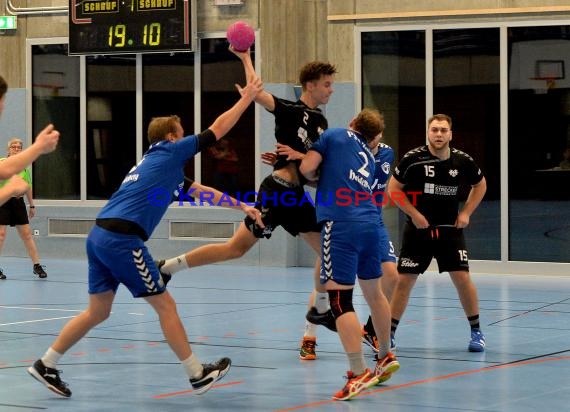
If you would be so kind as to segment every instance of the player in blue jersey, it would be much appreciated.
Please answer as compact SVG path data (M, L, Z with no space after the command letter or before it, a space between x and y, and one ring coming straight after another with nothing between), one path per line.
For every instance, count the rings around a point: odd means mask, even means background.
M336 322L338 333L348 358L350 367L346 385L332 397L336 400L348 400L362 391L388 379L400 367L396 358L390 351L390 311L389 304L380 287L381 269L381 257L387 253L389 242L386 232L382 230L377 206L372 200L372 186L374 182L374 155L370 149L378 145L384 126L383 116L376 110L364 109L351 121L348 129L336 128L326 130L308 151L300 166L300 171L309 180L318 180L316 199L317 221L323 225L321 233L321 263L320 282L325 285ZM371 311L371 316L380 341L380 348L374 372L366 367L361 344L361 326L353 306L353 293L356 277Z
M393 164L395 156L394 151L391 147L384 143L380 143L372 149L375 164L374 181L372 188L372 192L378 193L378 209L380 220L381 230L385 231L388 238L387 230L384 224L382 212L383 206L388 198L387 189L387 183L391 173L391 165ZM383 292L386 297L390 301L396 284L398 280L397 262L397 258L393 244L389 240L389 248L381 257L381 262L382 273L381 284ZM363 327L363 342L367 344L374 352L379 352L379 343L374 328L371 315L366 323ZM395 346L391 343L390 350L394 350Z
M160 274L145 244L162 218L171 202L178 197L184 181L183 166L191 158L223 137L235 124L262 88L260 79L251 79L244 89L237 86L241 97L235 105L217 118L209 128L198 135L185 136L178 116L153 118L148 129L149 148L137 165L130 170L120 186L97 216L96 224L89 234L87 241L89 300L87 309L68 322L42 358L37 360L28 370L31 375L57 394L67 397L72 396L66 382L61 381L57 367L59 359L89 331L109 317L118 286L123 283L135 298L144 298L158 314L163 333L169 345L180 361L189 378L195 393L203 393L228 372L232 361L226 357L210 364L202 364L191 348L183 325L177 313L175 301L166 289Z
M7 159L0 164L0 179L10 179L6 183L0 190L0 204L4 203L11 198L25 194L29 187L23 178L16 175L22 171L41 155L46 154L54 150L57 146L60 133L55 129L53 125L48 124L36 137L33 144L18 154ZM0 118L4 109L6 94L8 90L8 85L4 78L0 75Z
M409 193L397 204L408 217L404 229L398 267L399 279L391 301L392 321L392 334L394 334L406 308L411 291L419 275L426 271L434 256L440 272L448 272L457 291L471 330L471 337L468 347L468 351L481 352L485 350L485 338L480 328L479 309L477 290L470 276L467 250L463 230L469 223L470 217L482 200L486 191L486 180L473 158L461 151L450 147L452 136L452 120L447 114L436 114L429 119L427 132L428 144L412 150L406 153L395 170L388 189L391 196L395 193ZM459 211L459 192L461 187L470 187L469 196ZM412 204L411 191L422 194L415 197L417 204Z

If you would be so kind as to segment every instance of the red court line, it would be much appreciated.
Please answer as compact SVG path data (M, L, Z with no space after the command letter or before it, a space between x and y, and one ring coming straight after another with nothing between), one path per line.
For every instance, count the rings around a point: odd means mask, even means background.
M359 397L368 396L379 393L391 391L429 383L473 374L483 372L490 372L499 369L503 369L512 367L523 366L540 363L565 360L570 360L570 356L563 356L561 357L536 359L500 365L484 367L477 369L458 372L440 376L418 380L398 385L390 386L371 390L367 390L358 395ZM275 410L275 412L279 412L294 411L319 406L340 402L331 399L280 409Z
M162 394L152 396L152 398L156 399L160 399L172 397L186 394L194 392L191 388L187 390L181 391ZM229 382L221 384L213 385L212 389L213 388L219 388L223 387L236 385L241 384L244 382L242 381L231 381L233 382Z

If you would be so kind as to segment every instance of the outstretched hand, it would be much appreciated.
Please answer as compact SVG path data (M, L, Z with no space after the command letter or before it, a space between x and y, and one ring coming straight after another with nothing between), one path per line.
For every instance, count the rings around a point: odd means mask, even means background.
M239 84L235 84L236 88L242 97L248 97L252 102L256 95L263 90L263 83L261 79L257 77L250 79L245 87L242 88Z
M34 143L38 145L41 149L42 154L51 153L57 146L60 135L59 131L56 130L53 124L49 124L38 134Z
M245 57L250 55L250 51L249 47L246 51L238 51L230 44L228 48L230 52L231 52L237 56L240 60L243 60Z

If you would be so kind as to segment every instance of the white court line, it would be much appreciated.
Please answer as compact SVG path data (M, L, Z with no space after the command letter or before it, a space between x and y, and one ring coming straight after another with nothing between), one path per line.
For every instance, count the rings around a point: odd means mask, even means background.
M62 309L59 308L55 309L46 308L32 307L12 306L4 306L0 305L0 309L11 309L32 310L53 311L75 312L82 312L83 310Z
M49 318L45 319L41 319L25 321L6 323L4 323L0 324L0 326L5 326L23 324L30 323L43 322L47 321L65 319L72 318L75 316L67 316L65 317Z

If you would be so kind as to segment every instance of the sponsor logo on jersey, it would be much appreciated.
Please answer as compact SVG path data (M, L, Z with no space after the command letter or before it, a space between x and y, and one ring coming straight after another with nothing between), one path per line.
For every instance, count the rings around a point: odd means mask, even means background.
M424 183L424 193L428 194L448 196L455 196L458 192L458 186L452 186L438 185L431 183Z
M354 181L355 181L360 184L363 188L370 190L370 185L368 181L366 179L359 175L351 169L349 172L349 180Z

